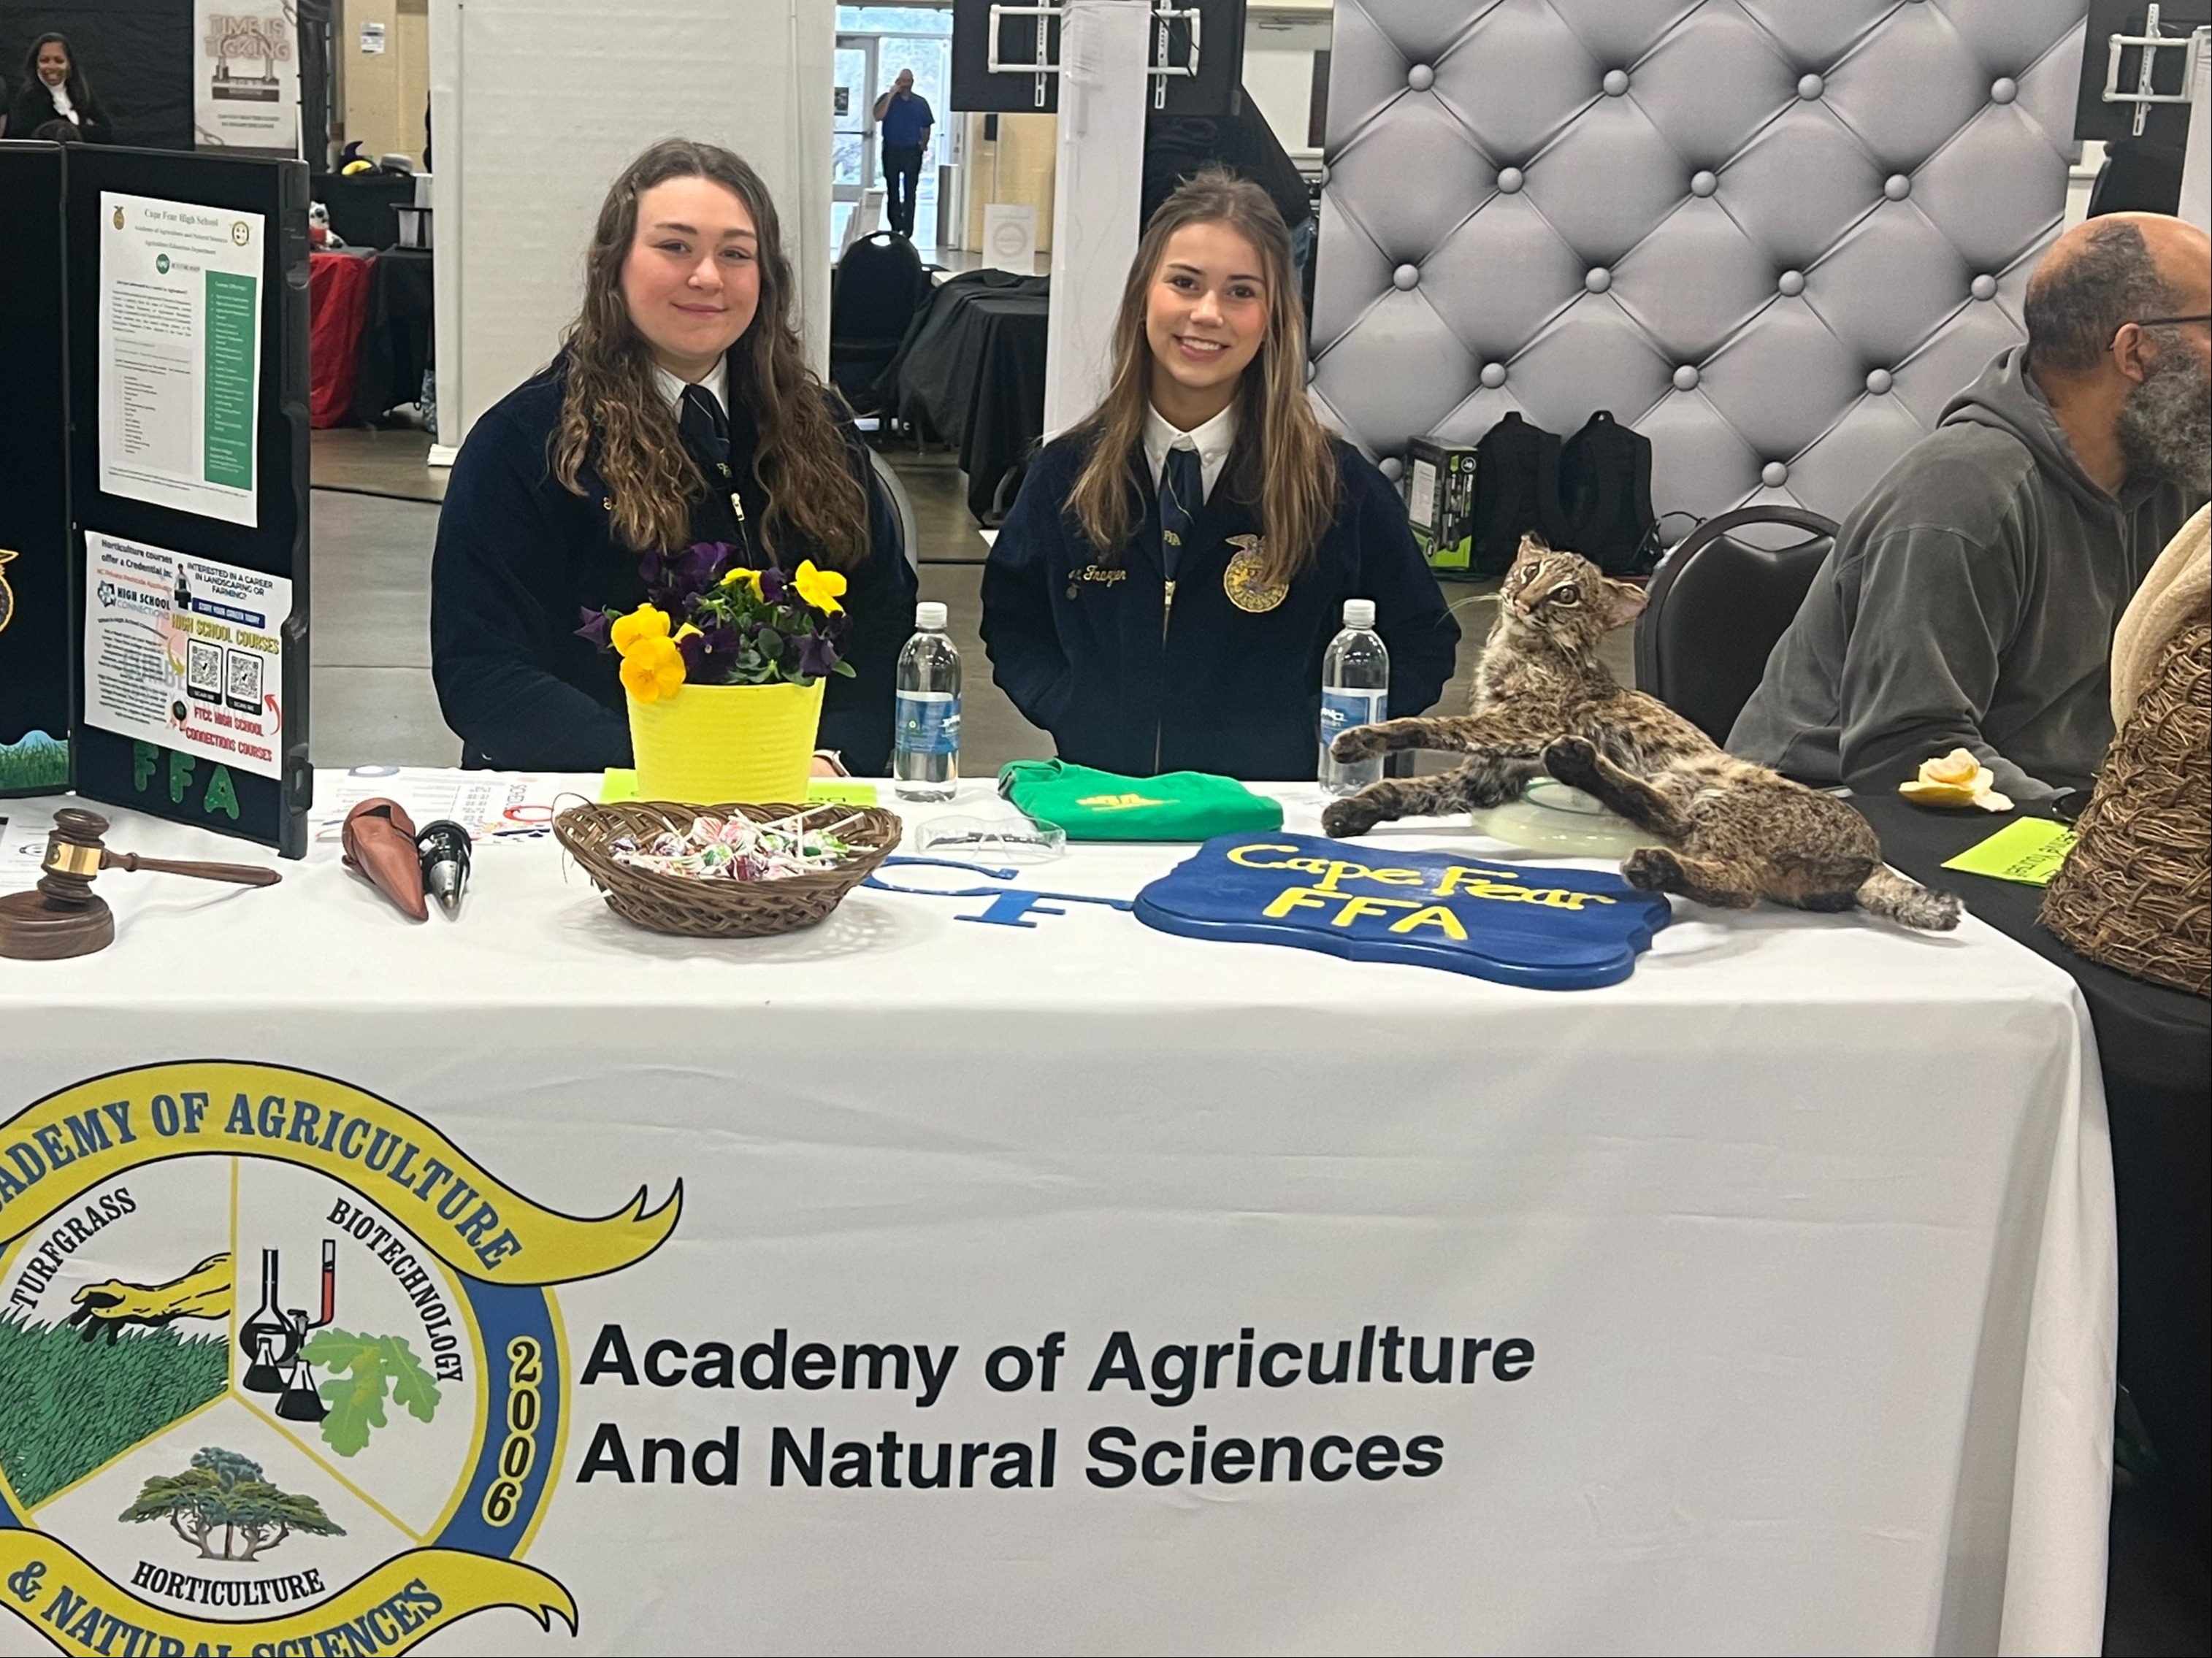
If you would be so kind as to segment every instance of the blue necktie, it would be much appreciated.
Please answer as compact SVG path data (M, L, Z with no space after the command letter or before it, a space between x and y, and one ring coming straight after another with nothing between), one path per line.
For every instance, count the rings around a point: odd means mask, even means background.
M1160 479L1159 497L1164 578L1170 583L1176 579L1178 566L1197 513L1205 500L1201 460L1194 449L1177 447L1169 450Z

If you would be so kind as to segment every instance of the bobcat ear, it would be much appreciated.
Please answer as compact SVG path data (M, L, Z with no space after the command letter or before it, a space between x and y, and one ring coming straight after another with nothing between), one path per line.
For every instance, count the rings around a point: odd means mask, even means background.
M1516 562L1541 556L1552 550L1547 543L1539 536L1532 532L1525 532L1521 538L1516 555Z
M1645 609L1648 600L1647 590L1632 583L1609 580L1606 585L1611 602L1611 626L1617 628L1634 621Z

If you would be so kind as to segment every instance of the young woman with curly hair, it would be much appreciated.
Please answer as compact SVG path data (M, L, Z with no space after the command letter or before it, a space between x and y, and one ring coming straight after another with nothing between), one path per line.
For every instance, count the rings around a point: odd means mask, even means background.
M860 773L884 770L891 744L896 656L911 631L915 584L862 445L806 365L792 313L793 285L774 205L760 177L736 155L710 145L671 139L639 155L609 190L586 253L583 307L556 360L478 419L454 465L441 519L432 580L433 673L447 722L464 740L464 764L538 770L591 770L632 762L617 659L577 634L583 611L635 607L647 593L641 562L708 542L739 546L750 567L794 569L805 559L848 577L846 655L856 676L829 679L819 738Z

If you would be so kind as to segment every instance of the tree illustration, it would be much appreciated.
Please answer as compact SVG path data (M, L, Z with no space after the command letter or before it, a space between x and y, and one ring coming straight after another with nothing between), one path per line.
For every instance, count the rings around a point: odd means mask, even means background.
M166 1519L180 1539L194 1546L203 1558L252 1561L295 1532L321 1536L345 1534L313 1497L283 1491L264 1479L262 1467L241 1455L211 1446L197 1453L185 1473L149 1478L136 1502L118 1518L132 1523ZM210 1546L218 1530L222 1535L220 1552Z

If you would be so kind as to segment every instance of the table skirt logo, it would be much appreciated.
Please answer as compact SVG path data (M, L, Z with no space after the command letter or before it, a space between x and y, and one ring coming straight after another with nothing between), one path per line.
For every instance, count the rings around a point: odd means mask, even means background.
M189 1060L115 1072L64 1089L0 1123L0 1603L67 1654L401 1651L473 1612L507 1606L575 1627L575 1603L558 1580L523 1561L555 1483L568 1428L569 1363L550 1286L619 1271L653 1254L676 1226L681 1187L653 1208L644 1190L614 1215L581 1219L543 1206L507 1186L429 1123L399 1106L331 1078L282 1066Z

